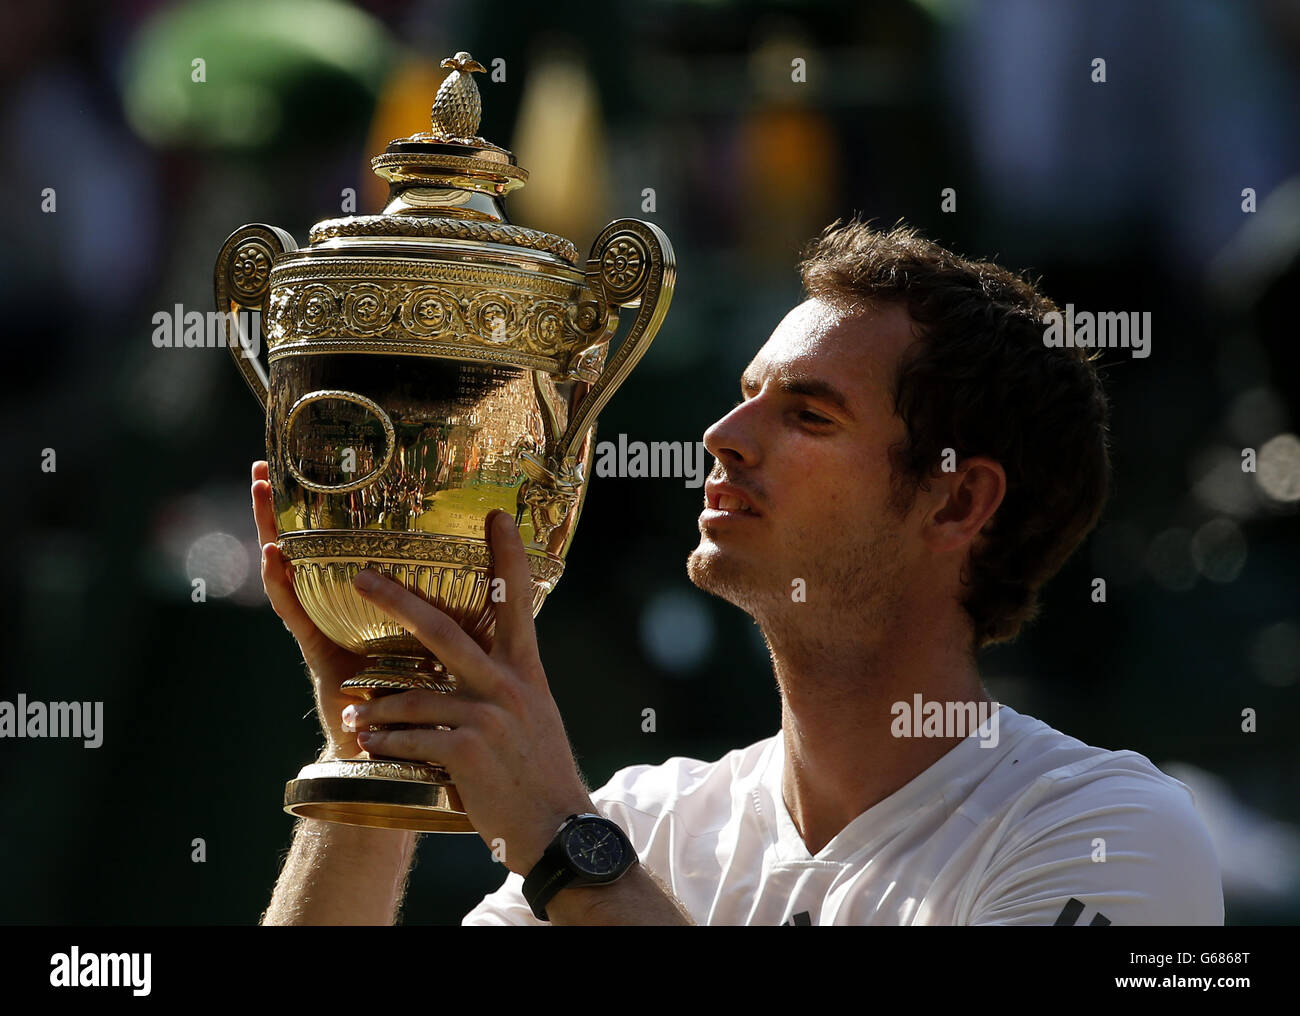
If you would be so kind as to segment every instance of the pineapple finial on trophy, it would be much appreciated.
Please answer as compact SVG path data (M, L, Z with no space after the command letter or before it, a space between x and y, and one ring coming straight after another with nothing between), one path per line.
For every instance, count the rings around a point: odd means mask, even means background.
M485 72L486 68L467 52L461 51L441 61L439 67L452 68L452 73L443 81L436 95L431 111L432 133L450 138L474 139L478 132L482 108L480 95L471 72Z

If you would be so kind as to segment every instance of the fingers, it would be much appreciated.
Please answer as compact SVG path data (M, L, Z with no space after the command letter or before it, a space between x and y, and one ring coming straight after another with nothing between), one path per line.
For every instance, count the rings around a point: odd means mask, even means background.
M395 758L443 765L454 776L454 758L462 738L456 730L420 729L359 732L356 736L358 744L374 757Z
M316 634L317 629L298 600L293 590L291 565L286 561L275 543L266 543L262 549L262 577L265 590L273 608L299 642L303 644Z
M366 569L359 572L353 583L359 594L405 628L436 656L464 685L481 694L492 684L490 662L480 646L449 617L420 596L410 592L396 582L372 570Z
M251 478L253 481L262 480L269 480L269 463L265 460L257 460L252 463L252 473Z
M486 535L492 548L493 580L490 584L490 596L496 609L496 619L493 657L517 658L517 654L531 655L538 652L532 608L532 580L526 552L517 527L507 512L499 510L489 515L486 524ZM503 585L496 582L497 578L504 579Z
M258 479L253 481L251 488L253 512L260 545L276 542L279 537L278 529L275 521L271 485L266 479Z
M364 703L351 704L342 711L341 719L344 729L365 731L368 726L380 724L410 724L420 726L444 725L450 727L457 727L466 722L474 710L485 708L479 703L474 703L460 696L429 690L417 689L380 697Z

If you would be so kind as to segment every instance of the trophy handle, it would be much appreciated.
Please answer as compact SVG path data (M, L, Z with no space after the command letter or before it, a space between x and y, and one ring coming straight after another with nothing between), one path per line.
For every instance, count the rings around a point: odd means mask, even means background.
M298 249L297 243L289 233L277 227L259 223L246 225L231 234L220 249L214 271L215 301L219 312L226 346L253 393L265 410L267 405L269 389L269 370L257 358L260 346L261 322L270 315L270 272L276 257ZM259 314L258 343L250 344L250 337L243 334L238 315L245 310L253 310Z
M572 415L568 426L557 444L557 458L561 464L574 455L596 417L648 349L667 312L675 285L676 265L672 246L666 234L653 223L625 217L609 223L593 242L587 265L587 282L595 291L603 293L606 304L616 307L639 307L639 311L628 334Z

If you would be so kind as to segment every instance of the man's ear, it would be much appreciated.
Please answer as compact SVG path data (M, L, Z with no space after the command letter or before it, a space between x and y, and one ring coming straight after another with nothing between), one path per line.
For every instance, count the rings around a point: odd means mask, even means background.
M939 505L925 526L925 538L932 551L943 552L958 550L972 543L991 519L1005 497L1006 485L1005 472L1001 464L991 458L976 456L961 461L954 472L938 472L932 478L932 491Z

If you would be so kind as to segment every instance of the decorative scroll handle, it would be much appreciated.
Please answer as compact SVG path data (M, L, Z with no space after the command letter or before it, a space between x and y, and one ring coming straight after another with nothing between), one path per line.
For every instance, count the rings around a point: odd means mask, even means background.
M254 395L265 410L268 401L269 371L257 357L262 341L262 325L269 318L270 272L275 258L298 249L296 242L290 234L277 227L259 223L246 225L232 233L220 250L214 270L215 301L222 318L223 335L227 348ZM258 313L257 335L245 335L243 327L244 311L254 311Z
M668 310L675 284L676 266L673 248L666 234L653 223L626 217L609 223L593 243L587 266L587 283L595 290L602 293L607 304L619 307L640 307L630 330L600 376L572 414L568 427L557 443L555 457L560 463L567 463L575 453L595 419L650 346Z

